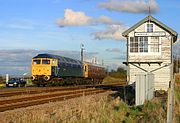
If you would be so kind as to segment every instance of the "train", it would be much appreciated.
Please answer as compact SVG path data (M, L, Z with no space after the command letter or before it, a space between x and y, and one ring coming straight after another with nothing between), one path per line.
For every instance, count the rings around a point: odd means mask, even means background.
M74 59L62 56L50 54L38 54L38 55L32 58L32 63L31 67L32 75L32 80L33 84L40 86L43 85L43 86L50 85L54 85L79 84L77 85L84 84L93 84L102 83L102 82L105 77L107 72L106 71L105 67L101 65L89 63L90 62L82 62L79 60Z

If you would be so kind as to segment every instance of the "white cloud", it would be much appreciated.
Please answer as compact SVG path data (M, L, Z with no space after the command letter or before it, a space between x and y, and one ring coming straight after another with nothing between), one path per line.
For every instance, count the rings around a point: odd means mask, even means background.
M66 9L64 14L64 18L63 19L59 19L58 18L57 23L60 27L63 26L80 26L89 25L104 24L110 25L111 24L121 24L121 22L117 22L113 21L110 17L102 15L102 16L95 18L88 16L83 12L77 12L70 9Z
M9 74L17 75L21 75L26 72L27 73L31 74L31 69L30 71L31 63L31 59L38 54L43 53L48 53L52 54L59 55L75 59L80 59L80 52L78 51L69 51L51 50L30 50L16 49L14 50L0 50L0 75ZM89 61L93 58L99 53L97 52L84 52L84 60Z
M124 25L109 25L107 29L106 30L93 33L93 34L96 40L97 39L102 40L103 39L107 39L120 40L124 40L126 39L122 36L122 32L127 29Z
M101 16L96 19L94 19L95 24L96 23L100 23L109 25L114 24L121 24L121 22L114 22L110 17L106 16L102 15L104 16Z
M92 18L84 14L86 13L82 12L76 12L70 9L66 9L64 15L64 19L59 19L57 20L57 24L60 26L70 26L83 25L87 25L91 23L92 19Z
M108 52L113 52L120 53L122 51L118 48L112 48L110 49L111 48L104 50Z
M103 15L96 18L91 17L87 16L84 12L76 12L70 9L66 9L64 15L64 19L59 19L58 18L57 23L60 27L67 26L75 26L92 25L103 24L108 25L107 29L105 30L93 33L95 39L100 39L98 40L105 39L111 39L120 40L124 40L124 38L121 34L126 28L123 24L122 22L113 21L110 17L106 16Z
M119 11L123 12L136 13L148 13L149 11L149 5L150 7L151 13L155 13L159 11L159 6L157 2L155 1L157 0L151 0L148 2L145 0L108 0L108 2L104 2L99 4L99 7L107 9L113 11Z

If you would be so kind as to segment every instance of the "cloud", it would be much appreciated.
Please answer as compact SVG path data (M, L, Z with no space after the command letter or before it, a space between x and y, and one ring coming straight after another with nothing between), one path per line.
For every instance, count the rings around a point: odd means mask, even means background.
M91 34L94 35L94 38L97 39L101 40L104 39L120 40L124 40L126 39L122 36L122 32L127 29L124 25L109 25L106 30L101 31L97 32Z
M99 6L100 8L104 8L109 10L112 11L128 12L129 13L148 13L149 11L149 5L150 7L151 13L157 13L159 10L159 6L156 1L157 0L151 0L148 2L145 0L109 0L106 2L100 3Z
M15 75L22 75L24 73L29 73L27 74L31 75L31 59L38 54L43 53L47 53L64 56L67 57L75 59L80 59L80 52L78 51L68 51L50 50L30 50L16 49L14 50L0 50L0 75L8 74ZM85 60L89 62L99 53L97 52L85 52L84 55L84 60Z
M74 26L87 25L91 23L92 19L92 18L84 14L86 13L82 12L76 12L70 9L65 9L64 18L65 19L59 19L57 20L57 24L60 26Z
M120 40L124 40L124 38L121 34L126 28L123 24L122 22L114 21L109 17L103 15L96 18L95 18L88 16L83 12L77 12L70 9L66 9L64 14L64 18L62 19L58 19L57 22L58 26L62 27L67 26L79 26L90 25L94 25L101 24L108 25L107 29L105 30L93 33L91 34L94 35L95 39L100 39L98 40L105 39L111 39Z
M62 19L58 19L56 23L57 23L57 25L61 27L68 26L79 26L90 25L105 24L109 25L112 24L121 24L121 22L117 22L113 21L110 17L102 15L102 16L95 18L88 16L83 12L77 12L70 9L65 9L64 18Z
M119 54L121 55L118 57L113 58L111 59L118 60L126 61L126 56L127 58L126 53L123 54Z
M104 51L111 52L120 53L122 51L118 48L114 48L110 49L111 48L107 49Z
M110 17L106 16L102 15L104 16L101 16L96 19L94 19L95 24L96 23L99 23L102 24L100 23L109 25L114 24L123 24L120 22L114 22Z
M119 61L116 63L109 63L107 68L109 72L112 70L117 70L117 68L120 68L118 67L125 69L126 71L126 66Z

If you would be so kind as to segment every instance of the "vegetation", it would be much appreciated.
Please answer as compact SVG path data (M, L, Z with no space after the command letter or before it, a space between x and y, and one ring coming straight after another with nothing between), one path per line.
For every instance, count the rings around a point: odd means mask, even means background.
M57 103L50 103L40 107L29 108L22 110L18 110L13 113L10 112L0 113L0 121L8 122L29 123L50 123L48 122L55 123L97 123L165 123L167 115L167 97L163 98L154 98L153 100L144 102L144 105L138 106L131 106L126 103L119 97L114 99L112 95L108 96L99 95L99 96L96 95L92 96L84 96L80 98L66 101ZM180 79L180 75L176 76L175 95L175 104L174 119L173 123L179 123L180 119L180 104L179 106L180 98L180 88L179 83ZM113 78L110 75L109 78Z
M126 81L126 78L116 78L109 76L108 76L104 78L103 83L115 83L121 81Z
M5 86L5 81L1 75L0 77L0 88L6 87Z
M0 84L6 83L5 82L5 81L1 75L0 77Z
M118 67L120 68L117 68L116 72L115 70L111 70L111 72L109 72L109 76L115 78L122 78L120 79L126 78L126 70L123 70L125 69Z
M65 101L62 105L62 103L50 103L43 106L45 107L36 107L22 110L18 110L15 112L10 112L0 113L0 119L4 121L4 122L8 122L29 123L84 123L153 123L162 123L166 122L166 102L165 100L153 99L155 100L145 102L145 104L141 106L129 106L118 97L118 98L114 99L110 96L108 97L103 95L99 96L95 95L95 96L82 97L78 99L70 100Z
M179 73L180 71L180 59L177 57L175 57L174 61L173 59L174 65L174 71L175 73Z
M124 70L124 69L119 67L117 70L111 70L111 72L109 72L107 77L103 80L103 83L107 83L111 82L112 83L113 82L126 81L126 70Z
M176 74L175 83L175 106L174 111L175 109L174 117L174 121L175 123L179 123L180 119L180 74L178 74L177 76Z
M25 80L27 82L27 86L31 86L32 84L32 79L30 77L26 77Z

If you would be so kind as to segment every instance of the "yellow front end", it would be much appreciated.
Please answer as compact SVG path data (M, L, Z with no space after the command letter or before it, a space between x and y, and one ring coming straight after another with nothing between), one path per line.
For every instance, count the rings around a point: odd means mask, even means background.
M32 74L33 80L37 80L37 79L41 78L47 81L51 78L52 72L52 66L57 66L57 61L56 59L44 58L35 58L33 59L32 60Z

